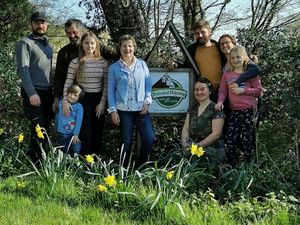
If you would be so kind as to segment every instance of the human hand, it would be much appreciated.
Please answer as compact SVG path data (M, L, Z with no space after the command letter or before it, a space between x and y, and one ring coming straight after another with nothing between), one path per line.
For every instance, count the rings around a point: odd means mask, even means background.
M177 68L178 68L178 64L175 62L173 61L169 63L167 67L168 69L168 70L172 71Z
M244 93L244 88L237 87L239 88L234 88L231 90L234 95L239 95L243 93Z
M251 53L250 58L255 64L258 64L259 60L258 62L258 58L257 55L252 55Z
M63 105L63 112L66 117L69 117L70 116L70 112L72 109L72 107L70 103L68 102L64 102Z
M141 112L139 113L142 114L147 114L149 107L149 105L148 104L144 104Z
M73 138L72 143L75 144L81 143L81 142L78 136L76 135L74 135Z
M214 107L216 111L222 111L224 107L223 103L222 102L218 102L215 106L216 107Z
M40 106L41 102L40 98L38 94L35 94L29 97L30 103L32 106Z
M231 83L229 86L229 90L232 91L232 89L237 88L240 86L236 83Z
M96 111L96 115L99 119L100 116L104 114L105 110L105 103L104 102L101 102L96 106L95 113Z
M59 101L57 97L56 96L53 104L52 107L53 112L56 113L58 112L58 109Z
M111 115L112 122L117 126L119 126L120 122L120 120L119 116L117 112L112 112Z

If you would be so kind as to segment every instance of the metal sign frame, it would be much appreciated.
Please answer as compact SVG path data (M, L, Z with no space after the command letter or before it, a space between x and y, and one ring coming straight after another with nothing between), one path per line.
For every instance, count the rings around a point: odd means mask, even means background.
M184 68L171 71L164 69L150 68L150 73L152 84L152 103L149 109L150 114L154 116L176 116L186 114L191 105L193 100L193 93L194 73L192 69Z

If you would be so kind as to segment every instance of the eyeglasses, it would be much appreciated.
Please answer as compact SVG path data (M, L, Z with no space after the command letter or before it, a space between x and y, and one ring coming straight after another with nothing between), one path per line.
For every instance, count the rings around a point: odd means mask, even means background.
M221 41L220 46L228 45L233 42L229 41L224 41L226 42L222 42Z

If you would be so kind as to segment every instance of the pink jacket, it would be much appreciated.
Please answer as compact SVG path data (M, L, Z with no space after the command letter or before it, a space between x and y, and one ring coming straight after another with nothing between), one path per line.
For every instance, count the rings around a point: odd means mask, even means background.
M235 95L230 91L229 90L229 85L235 82L239 76L241 74L236 72L230 71L228 71L223 74L219 89L218 100L218 102L220 102L224 103L225 100L228 96L229 100L229 106L231 110L241 110L245 109L254 108L257 106L258 97L260 96L262 92L262 88L259 76L257 76L251 79L246 81L239 86L244 88L244 93L243 93L239 95Z

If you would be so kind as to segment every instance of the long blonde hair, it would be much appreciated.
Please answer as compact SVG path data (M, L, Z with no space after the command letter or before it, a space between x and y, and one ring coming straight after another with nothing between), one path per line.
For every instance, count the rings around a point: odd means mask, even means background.
M101 57L100 47L100 43L97 37L93 32L90 31L86 32L82 35L79 47L79 64L76 73L76 79L77 81L81 81L84 80L83 66L85 62L84 56L85 58L85 53L83 47L83 43L86 38L90 37L94 39L96 43L96 48L94 52L94 57L97 58Z
M244 60L243 65L243 70L245 71L247 69L247 65L249 61L249 58L247 53L245 47L241 46L237 46L239 45L235 46L230 50L230 59L232 54L232 53L236 53L237 55L242 56L240 57ZM231 62L231 58L229 61L229 62L231 69L234 70L234 67Z

